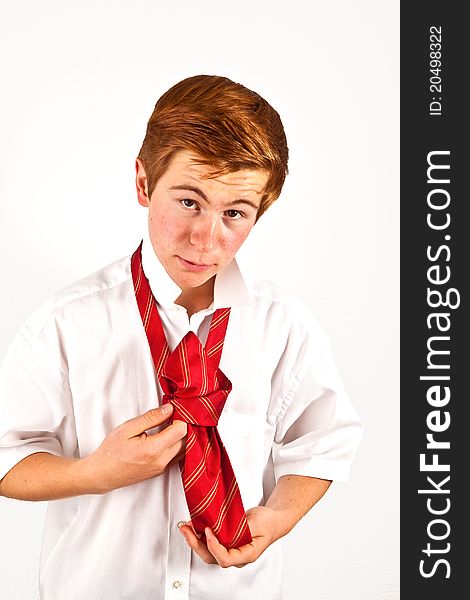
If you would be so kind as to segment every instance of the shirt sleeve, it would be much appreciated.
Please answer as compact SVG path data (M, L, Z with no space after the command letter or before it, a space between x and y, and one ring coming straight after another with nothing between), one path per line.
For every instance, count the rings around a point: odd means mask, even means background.
M70 390L67 379L61 365L61 345L54 327L48 327L38 335L33 333L24 325L14 339L5 357L0 373L0 479L20 461L33 453L45 452L60 456L73 456L77 445Z
M287 348L283 373L284 390L281 408L277 417L275 441L278 446L274 458L276 478L289 474L308 476L331 480L345 481L349 478L350 466L357 449L362 433L362 424L344 388L335 365L329 341L325 333L310 313L306 318L308 322L301 332L294 332Z

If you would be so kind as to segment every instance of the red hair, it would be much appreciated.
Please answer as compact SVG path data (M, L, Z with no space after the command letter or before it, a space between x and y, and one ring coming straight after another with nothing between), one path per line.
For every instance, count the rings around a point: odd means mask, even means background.
M157 182L169 165L175 154L182 150L189 150L198 156L197 163L211 167L210 178L243 169L262 170L268 172L268 178L258 213L257 218L279 197L287 173L288 149L284 129L278 113L257 93L227 78L218 76L199 75L182 80L160 97L148 122L146 134L139 155L147 175L148 193L150 197Z

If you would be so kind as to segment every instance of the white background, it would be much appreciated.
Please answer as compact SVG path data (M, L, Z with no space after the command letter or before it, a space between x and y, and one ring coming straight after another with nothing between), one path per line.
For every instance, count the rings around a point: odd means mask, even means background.
M339 369L353 401L366 425L349 484L336 484L285 540L286 556L285 600L398 600L398 410L398 116L399 1L349 0L297 2L239 0L231 3L207 0L195 2L124 1L0 0L0 69L3 88L0 98L0 256L2 291L0 298L0 359L23 320L55 290L134 250L146 215L136 202L133 179L135 162L155 100L169 87L184 77L200 73L225 75L259 92L280 112L290 147L290 173L280 199L260 220L240 254L243 263L301 296L329 332ZM0 600L34 600L44 505L0 499Z

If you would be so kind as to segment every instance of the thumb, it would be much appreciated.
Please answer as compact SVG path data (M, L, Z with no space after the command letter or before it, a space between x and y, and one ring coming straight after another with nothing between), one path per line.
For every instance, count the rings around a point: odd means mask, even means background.
M163 423L169 419L173 411L173 406L171 403L167 403L157 408L154 408L138 416L127 421L123 425L127 436L132 437L138 436L146 431L155 427Z

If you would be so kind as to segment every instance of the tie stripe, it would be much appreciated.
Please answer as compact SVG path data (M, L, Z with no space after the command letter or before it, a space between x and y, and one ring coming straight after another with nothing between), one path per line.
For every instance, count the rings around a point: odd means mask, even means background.
M206 353L208 357L212 357L220 350L222 350L223 345L224 341L222 340L219 342L209 350L207 351L206 352Z
M192 422L196 419L195 418L190 412L185 409L184 405L179 402L175 399L173 397L172 402L172 403L182 417L185 417L182 419L188 423L194 423Z
M190 515L193 520L201 514L212 502L216 495L217 491L221 478L221 471L220 469L217 475L213 482L212 488L208 491L205 497L200 501L198 505L193 508L190 507Z
M142 267L140 245L131 258L131 269L137 303L149 344L156 375L164 393L163 402L171 402L174 407L173 419L187 421L188 429L184 459L180 463L181 475L189 511L194 529L204 538L204 527L211 527L221 543L228 548L239 547L252 541L238 485L227 453L217 429L217 424L232 386L229 380L219 368L231 308L216 309L212 318L205 347L193 332L188 332L174 350L170 352L156 303Z
M207 364L206 359L206 354L204 350L199 343L198 350L202 373L202 382L200 390L200 395L204 395L208 393L209 389L208 384Z
M241 541L247 535L251 535L246 519L243 514L240 519L238 526L234 535L228 545L229 548L237 547L242 544Z
M188 453L197 441L196 436L192 430L191 431L191 432L188 431L187 439L186 444L186 452Z
M184 377L182 385L184 389L188 389L191 383L191 379L190 368L187 355L186 341L184 340L179 346L180 358L183 376Z
M218 518L214 526L214 531L218 531L220 529L223 519L227 512L231 502L235 496L236 488L236 481L234 478L227 495L223 502L223 503L220 509Z
M203 405L207 408L207 410L215 421L219 420L218 419L218 416L215 408L208 397L204 396L200 396L200 400Z
M184 479L184 486L185 490L189 490L190 487L198 480L200 475L203 471L205 467L209 454L212 450L212 448L209 440L207 440L206 446L204 452L198 465L189 476Z

